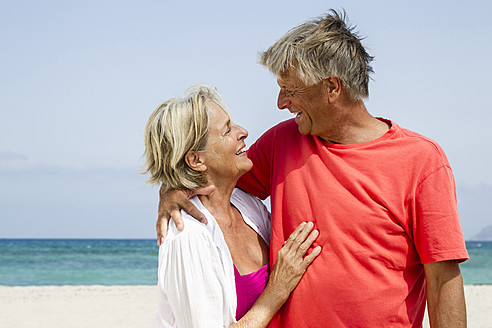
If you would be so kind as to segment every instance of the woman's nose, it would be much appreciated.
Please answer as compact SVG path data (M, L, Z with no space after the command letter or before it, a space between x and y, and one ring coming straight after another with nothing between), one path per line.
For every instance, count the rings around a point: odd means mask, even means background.
M242 140L247 138L248 136L248 131L242 127L238 125L236 125L236 126L238 130L238 140Z

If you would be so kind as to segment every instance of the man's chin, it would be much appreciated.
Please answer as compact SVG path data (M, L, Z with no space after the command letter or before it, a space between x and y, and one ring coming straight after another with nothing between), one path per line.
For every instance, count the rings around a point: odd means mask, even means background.
M298 125L298 130L301 134L305 135L309 135L310 133L310 131L302 126L300 125Z

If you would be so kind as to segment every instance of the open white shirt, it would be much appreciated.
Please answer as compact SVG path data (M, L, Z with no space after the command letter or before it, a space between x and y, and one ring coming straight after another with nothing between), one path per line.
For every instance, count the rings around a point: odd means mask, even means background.
M235 316L237 304L235 282L234 269L231 255L221 230L215 219L196 196L190 200L207 217L208 225L199 222L182 210L184 228L183 232L178 231L173 221L169 225L168 232L164 242L159 249L158 288L158 311L154 324L154 328L162 328L177 327L181 328L196 327L228 327L236 322ZM253 196L239 189L235 188L231 196L231 202L240 212L245 222L260 235L268 246L270 238L270 214L263 203Z

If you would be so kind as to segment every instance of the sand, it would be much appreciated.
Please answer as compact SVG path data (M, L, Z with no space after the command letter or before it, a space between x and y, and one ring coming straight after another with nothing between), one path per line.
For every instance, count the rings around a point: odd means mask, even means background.
M8 287L0 286L0 328L74 328L78 327L91 328L116 327L120 328L141 327L152 327L157 305L157 290L155 286L58 286Z
M122 328L133 328L152 327L157 304L157 291L155 286L50 286L12 287L0 286L0 328L55 328L59 327L68 328L88 327L95 328L117 327ZM466 285L465 289L468 317L468 328L492 327L492 286L478 286ZM430 327L426 322L423 327Z

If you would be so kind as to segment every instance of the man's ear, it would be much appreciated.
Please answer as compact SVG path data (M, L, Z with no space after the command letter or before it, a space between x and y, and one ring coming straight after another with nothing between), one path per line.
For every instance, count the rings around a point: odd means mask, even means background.
M330 103L334 102L339 98L342 91L342 84L340 78L337 76L331 76L323 80L323 85L324 85L328 95L328 99Z
M188 166L195 171L202 172L206 171L206 166L203 158L199 152L193 151L189 151L185 156L185 161Z

